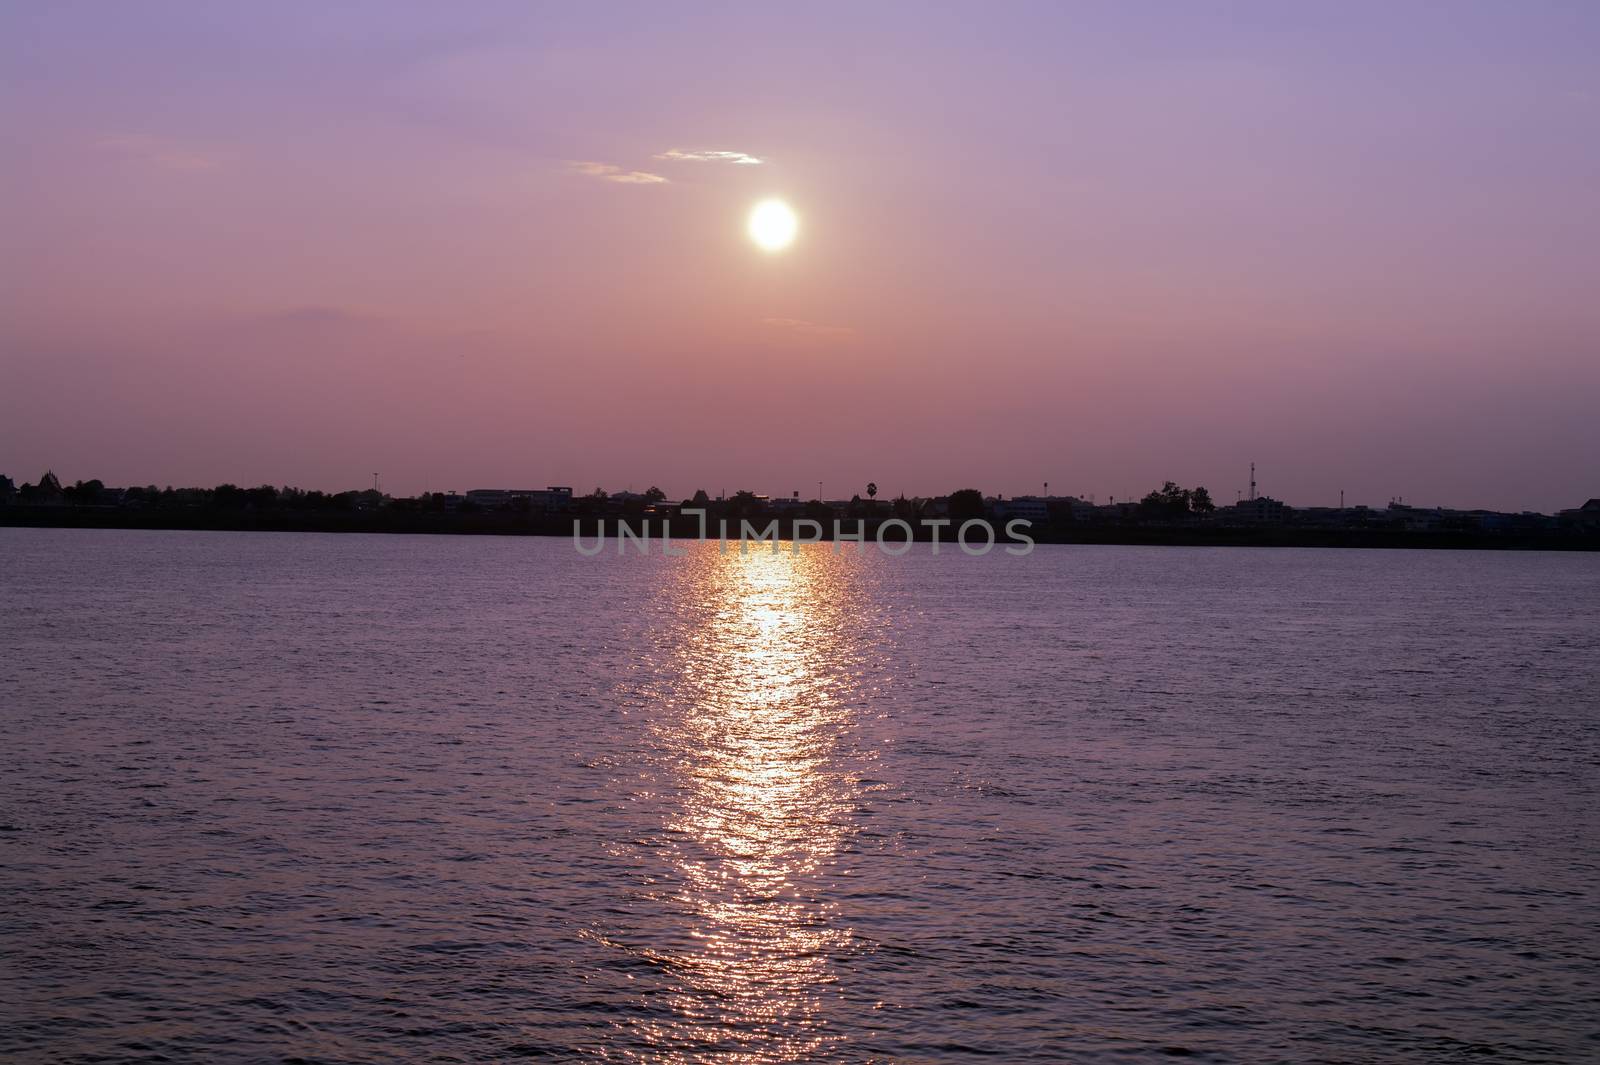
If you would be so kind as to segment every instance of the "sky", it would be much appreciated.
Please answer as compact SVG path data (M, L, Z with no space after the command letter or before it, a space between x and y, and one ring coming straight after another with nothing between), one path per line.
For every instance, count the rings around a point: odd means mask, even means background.
M1261 491L1299 506L1388 502L1551 511L1600 493L1600 5L1585 3L706 4L9 2L0 19L0 473L112 484L370 486L375 471L388 493L538 486L758 493L929 495L959 489L1124 498L1173 480L1233 501L1256 462ZM800 216L799 238L783 252L763 252L744 233L748 211L779 196Z

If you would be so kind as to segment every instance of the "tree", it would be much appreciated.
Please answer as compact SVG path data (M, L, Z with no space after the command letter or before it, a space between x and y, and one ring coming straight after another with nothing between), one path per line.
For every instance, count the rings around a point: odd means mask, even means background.
M86 481L79 480L71 487L62 489L63 498L76 505L91 505L97 502L104 487L103 482L97 479Z
M867 491L869 498L875 500L878 490L878 488L875 482L869 482L867 486Z
M279 491L272 486L266 484L244 491L243 495L246 506L257 509L271 509L277 506L279 499Z
M957 523L968 520L984 518L985 508L982 494L977 490L968 488L953 492L948 498L948 509L950 518Z
M1180 517L1188 512L1190 499L1188 492L1171 481L1165 481L1161 488L1147 494L1139 503L1141 516L1147 519L1170 520Z
M1142 518L1157 520L1177 520L1192 514L1210 513L1215 510L1215 505L1206 489L1202 486L1192 490L1183 489L1174 482L1166 481L1161 488L1146 495L1140 502L1140 513Z
M660 503L666 499L666 494L659 487L651 486L644 494L644 498L647 502L654 503Z

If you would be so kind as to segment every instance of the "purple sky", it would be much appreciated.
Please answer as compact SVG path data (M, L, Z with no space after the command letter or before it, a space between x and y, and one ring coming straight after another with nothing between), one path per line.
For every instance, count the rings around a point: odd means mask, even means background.
M378 470L390 492L549 484L663 489L849 495L873 479L887 495L983 490L1129 496L1173 478L1232 501L1254 459L1263 491L1297 504L1409 502L1549 511L1600 494L1600 4L1533 3L700 5L11 2L0 16L0 471L30 481L51 465L65 481L361 487ZM761 253L742 231L751 204L776 194L801 215L801 238L783 254Z

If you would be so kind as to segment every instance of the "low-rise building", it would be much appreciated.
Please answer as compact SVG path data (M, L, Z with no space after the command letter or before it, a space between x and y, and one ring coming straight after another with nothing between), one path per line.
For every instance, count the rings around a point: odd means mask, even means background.
M1006 521L1014 519L1022 519L1034 523L1046 523L1049 518L1049 505L1047 499L1031 496L1019 496L1009 499L998 499L994 505L994 513L997 520Z
M466 492L465 500L480 510L520 510L550 512L562 511L570 506L572 498L571 486L549 486L544 489L477 489Z
M509 505L511 494L509 490L499 489L476 489L466 492L465 501L482 510L496 510L505 508Z
M1281 524L1285 521L1288 509L1282 501L1266 496L1258 496L1252 499L1241 500L1234 504L1228 517L1234 523L1252 525L1270 525Z

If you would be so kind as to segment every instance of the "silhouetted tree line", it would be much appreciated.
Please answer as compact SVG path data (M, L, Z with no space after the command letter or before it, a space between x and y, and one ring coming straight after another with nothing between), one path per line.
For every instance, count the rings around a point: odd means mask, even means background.
M66 504L80 506L203 508L222 510L353 510L380 497L370 490L335 493L267 485L250 488L224 484L209 488L147 485L111 490L99 479L81 480L64 487L52 471L46 471L37 482L17 486L9 476L0 475L0 500L28 504Z
M330 493L293 487L218 485L212 488L140 486L111 490L99 478L63 486L51 470L34 482L17 487L11 478L0 474L0 502L146 508L187 508L233 512L242 511L347 512L375 510L414 514L483 513L473 501L454 494L431 492L408 498L389 498L372 489ZM714 499L703 489L675 504L669 504L665 492L653 485L643 493L609 493L599 486L586 495L574 496L567 512L582 517L634 516L690 508L706 511L708 520L750 520L779 513L828 523L836 516L834 505L818 500L777 505L744 488L725 498ZM844 508L846 518L864 520L898 518L912 523L934 516L948 517L953 523L988 517L993 506L977 488L958 489L942 499L903 496L890 500L877 500L875 483L867 485L867 500L855 494ZM1141 500L1137 517L1141 520L1171 520L1209 513L1216 509L1206 488L1185 489L1170 481ZM1055 525L1072 521L1072 510L1067 500L1049 502L1049 522ZM514 497L500 510L527 513L531 506L525 497Z
M514 493L485 508L455 493L426 493L410 498L388 498L374 489L330 493L291 487L219 485L212 488L140 486L108 489L98 478L66 485L49 469L37 481L21 484L0 474L0 525L567 535L576 523L588 533L625 523L632 529L693 536L700 532L697 519L677 512L693 508L705 512L707 534L716 536L721 522L735 535L743 519L763 529L776 520L780 536L800 535L799 519L815 521L827 535L835 518L862 522L869 536L884 520L899 519L926 533L925 520L946 518L954 525L984 517L1001 524L1021 515L1033 522L1032 536L1044 542L1117 543L1289 544L1311 546L1600 548L1600 500L1557 516L1416 510L1393 503L1387 510L1309 508L1302 517L1286 506L1264 521L1247 511L1232 519L1207 520L1218 510L1205 487L1184 488L1170 480L1138 501L1098 507L1075 498L1006 500L966 487L943 497L879 499L871 489L844 502L768 500L746 489L715 500L704 490L674 503L655 485L642 493L596 490L561 504Z

